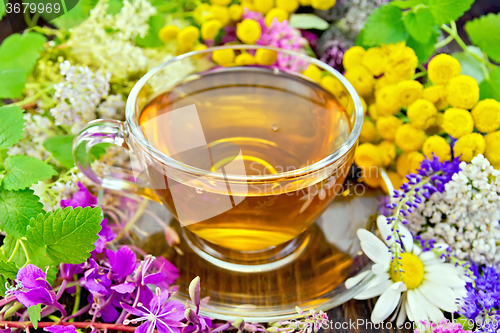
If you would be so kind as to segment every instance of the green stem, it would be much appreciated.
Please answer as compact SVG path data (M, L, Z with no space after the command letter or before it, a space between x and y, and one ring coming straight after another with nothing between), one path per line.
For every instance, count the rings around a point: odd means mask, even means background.
M4 317L4 318L8 318L15 314L16 312L24 307L24 305L18 302L16 302L5 312Z
M30 259L25 243L24 245L24 241L21 239L19 239L20 244L22 247L25 253L26 259L26 263L22 266L24 267L28 265L30 262L31 264L31 259Z
M81 297L81 288L79 284L77 284L76 287L75 299L75 303L73 307L72 314L73 315L79 310ZM75 281L78 281L78 278L76 274L75 275L74 277ZM70 322L74 322L74 318L72 318L68 321Z
M423 71L418 73L417 73L413 76L412 80L414 80L418 78L423 77L427 75L427 71Z
M45 163L48 163L53 157L53 156L51 153L50 155L45 161Z
M450 35L448 37L441 41L435 44L435 49L437 49L441 48L445 46L455 39L454 36Z
M15 248L14 249L11 255L8 259L7 262L11 262L13 259L19 248L20 244L20 240L18 239L16 242Z
M40 97L50 90L52 87L52 85L41 90L34 95L23 100L12 104L14 105L21 106L31 103L35 101Z

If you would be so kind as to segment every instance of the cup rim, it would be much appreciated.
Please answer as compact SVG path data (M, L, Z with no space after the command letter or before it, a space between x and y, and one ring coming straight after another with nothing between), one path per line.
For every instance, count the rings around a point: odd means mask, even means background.
M127 99L125 111L126 121L134 139L144 150L158 160L172 168L184 172L202 175L204 176L209 175L213 178L227 182L236 181L274 181L278 179L296 177L320 170L328 166L337 160L350 150L357 142L362 128L364 113L361 101L357 93L354 88L342 74L327 64L319 60L298 52L268 46L241 44L235 44L212 47L201 50L193 51L177 56L155 67L146 73L133 87ZM207 54L220 49L250 50L265 49L283 53L289 55L303 59L327 71L338 79L342 83L349 93L354 103L355 120L351 132L347 138L336 151L317 162L299 169L272 174L258 175L248 175L226 174L212 172L191 166L187 164L180 162L157 149L146 139L139 125L135 110L136 102L139 94L142 89L152 77L167 66L178 61L202 54Z

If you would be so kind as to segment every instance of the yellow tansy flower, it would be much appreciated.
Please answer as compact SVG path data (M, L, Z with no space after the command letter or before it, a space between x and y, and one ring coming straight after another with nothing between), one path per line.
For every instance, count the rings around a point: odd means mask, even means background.
M205 44L201 44L201 43L197 45L193 48L193 51L199 51L207 49L207 46ZM198 59L205 57L207 54L207 53L203 53L195 56L194 57Z
M336 1L337 0L312 0L311 3L312 7L316 9L322 10L326 10L331 8L335 5Z
M444 132L442 128L442 126L444 118L444 114L440 112L438 112L436 116L436 118L435 123L428 128L426 130L426 134L430 135L439 134L443 134Z
M177 26L173 25L168 25L163 27L162 27L159 32L159 38L164 42L169 42L176 39L177 36L181 29Z
M434 153L434 156L438 157L440 162L447 161L451 159L451 148L449 143L442 137L437 135L429 136L424 143L422 150L423 150L423 154L431 160L432 160Z
M246 19L241 22L237 24L237 28L236 33L238 39L244 43L249 44L253 44L261 37L262 29L259 23L250 19Z
M277 7L285 10L289 13L293 13L298 9L299 5L299 4L298 0L276 0L276 5Z
M322 75L322 71L316 66L312 64L311 64L306 68L308 69L304 70L302 74L314 81L319 82L317 83L321 82Z
M396 117L391 115L392 116L385 116L381 117L376 120L376 127L381 137L387 140L394 140L395 138L396 131L399 127L403 125L403 123L400 119Z
M254 6L257 11L263 14L265 14L271 9L274 7L274 0L254 0Z
M256 56L255 57L257 61L257 64L262 65L268 65L268 66L272 65L276 62L277 58L277 52L273 50L262 49L258 49L256 52Z
M425 156L421 153L417 151L413 151L413 152L408 153L408 166L409 170L408 173L416 173L417 171L420 167L421 162L425 159Z
M396 130L395 138L395 142L398 147L405 152L409 152L416 151L421 149L426 138L426 134L423 130L416 127L411 124L405 124L401 126Z
M244 11L243 6L236 4L232 4L229 8L228 7L230 19L233 21L237 21L241 20L242 16Z
M377 121L381 116L379 113L379 112L375 103L370 105L369 104L368 110L368 114L372 120Z
M422 98L423 92L423 87L421 83L417 81L411 80L407 80L398 82L397 87L399 90L400 99L400 103L403 107L407 107L418 99Z
M460 137L473 132L474 127L474 123L473 118L469 111L463 109L455 108L450 108L445 111L444 115L442 127L445 132L454 138L460 138Z
M376 79L375 86L374 85L375 91L376 91L380 90L385 87L392 85L394 84L390 82L386 76L382 76L382 77Z
M484 99L486 100L479 101L472 111L471 113L473 118L476 129L480 132L485 133L489 133L497 130L500 126L500 103L493 99Z
M382 164L385 168L391 165L396 156L396 145L391 141L385 140L381 142L378 146L381 156Z
M353 46L346 51L343 57L343 67L347 70L350 68L363 64L362 63L363 58L366 53L366 50L360 46Z
M500 131L490 133L485 136L485 156L493 166L494 168L499 169L500 169Z
M403 47L405 48L397 49L393 52L389 54L387 62L385 74L390 82L395 83L405 80L411 79L415 73L418 63L418 59L413 49L408 47Z
M380 115L393 115L397 113L401 110L401 107L399 95L399 91L396 85L389 85L377 91L375 94L377 109Z
M230 21L230 15L228 7L216 5L212 5L210 8L210 11L213 16L213 18L219 20L223 26L229 25Z
M180 31L177 35L177 39L178 43L182 46L190 47L194 47L194 44L198 41L200 37L200 33L199 29L193 26L188 26Z
M380 174L380 170L376 167L372 166L373 167L360 167L361 171L361 178L360 180L367 185L373 188L378 188L383 182L383 180Z
M256 59L250 53L244 52L235 57L235 63L238 65L252 65L256 64Z
M222 25L220 21L216 19L212 19L202 24L201 29L201 35L204 40L211 40L215 38L219 32L222 27Z
M377 167L382 165L382 161L379 149L378 147L370 143L361 143L357 148L355 152L354 160L357 166L362 167L368 167L375 166Z
M435 84L444 84L461 73L461 66L458 60L447 54L442 53L438 55L431 59L428 65L428 76L431 81Z
M303 6L310 6L311 4L311 0L299 0L300 5Z
M220 49L222 50L217 50L213 51L212 56L212 60L216 63L220 65L225 65L233 63L233 62L235 58L235 53L233 49Z
M407 115L413 125L417 128L424 129L424 130L428 128L435 123L437 115L437 110L434 104L428 100L422 99L418 99L408 107L407 111Z
M448 82L446 89L447 99L450 105L457 108L470 109L474 107L477 103L479 99L479 87L476 80L469 76L463 75L459 75Z
M463 136L458 139L453 148L455 156L460 156L459 160L466 162L471 162L473 158L479 154L484 154L486 145L484 137L478 133L472 133Z
M210 0L211 4L216 5L226 6L230 4L232 0Z
M435 85L425 88L423 91L423 98L433 103L439 102L441 91L445 87L441 85Z
M383 51L388 55L395 52L403 49L406 47L406 43L405 41L401 41L401 42L389 44L383 44L380 46Z
M265 24L270 27L272 23L275 18L280 22L287 20L289 15L287 11L281 8L273 8L266 14L265 19Z
M202 3L194 9L193 14L193 16L196 22L200 25L206 21L213 18L214 15L210 12L211 6L210 4L206 3Z
M373 122L366 118L365 117L362 127L359 138L361 143L370 142L375 142L377 138L378 134L374 124Z
M384 73L387 59L387 55L382 50L380 47L373 47L368 49L362 59L362 65L369 69L373 76L379 76Z
M388 171L387 174L388 177L394 189L398 189L402 186L403 182L403 180L401 176L396 172L392 171ZM389 192L385 183L385 182L382 181L381 183L381 187L383 191L387 194L389 194Z
M363 97L369 95L373 90L374 83L374 79L371 73L363 65L360 65L349 68L351 69L346 70L344 77L352 84L355 89L357 93Z

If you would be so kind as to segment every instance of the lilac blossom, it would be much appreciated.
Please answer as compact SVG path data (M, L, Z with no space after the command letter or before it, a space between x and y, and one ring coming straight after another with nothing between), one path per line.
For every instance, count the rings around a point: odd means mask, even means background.
M324 47L324 51L320 59L323 62L338 70L340 73L344 69L342 64L343 58L345 53L349 47L341 40L331 40L326 43Z

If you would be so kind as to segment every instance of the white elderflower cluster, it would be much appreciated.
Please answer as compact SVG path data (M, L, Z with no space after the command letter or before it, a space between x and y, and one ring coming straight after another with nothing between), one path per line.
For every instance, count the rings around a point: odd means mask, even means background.
M45 150L42 145L51 135L49 129L54 127L52 121L48 118L38 114L27 113L24 115L25 123L24 138L8 149L9 155L25 155L42 160L47 159L51 154Z
M478 155L468 164L464 162L460 163L461 171L453 175L452 180L445 185L445 189L443 193L436 192L415 211L408 216L408 226L414 233L419 235L425 240L434 240L438 243L444 242L451 246L453 253L460 259L469 259L481 264L489 262L498 262L500 258L500 229L499 225L500 213L500 171L493 168L483 155Z
M56 182L48 184L45 182L41 181L31 187L34 192L40 199L40 201L43 205L45 211L53 211L61 207L60 204L61 200L71 199L73 195L79 190L78 181L83 182L87 179L80 173L76 173L78 169L74 168L65 175L61 176Z
M123 109L124 105L123 100L120 104L121 95L109 96L109 74L103 75L99 70L95 73L91 71L88 67L81 66L77 67L73 66L67 60L60 64L60 72L64 77L63 81L54 85L55 92L54 96L57 102L56 106L50 109L51 114L55 120L55 125L64 125L70 127L72 133L77 133L90 121L96 119L96 110L100 115L116 115L118 109Z

